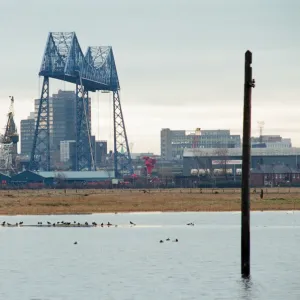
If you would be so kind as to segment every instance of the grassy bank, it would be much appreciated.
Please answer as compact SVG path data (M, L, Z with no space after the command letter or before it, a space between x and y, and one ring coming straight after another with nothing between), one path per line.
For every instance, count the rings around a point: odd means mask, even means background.
M145 192L141 190L77 190L32 190L0 191L0 215L33 214L78 214L97 213L120 212L173 211L175 212L186 211L236 211L240 210L240 206L241 198L239 189L174 189L170 190L151 190ZM259 193L251 193L251 210L300 210L300 188L272 188L264 190L264 199L260 200Z

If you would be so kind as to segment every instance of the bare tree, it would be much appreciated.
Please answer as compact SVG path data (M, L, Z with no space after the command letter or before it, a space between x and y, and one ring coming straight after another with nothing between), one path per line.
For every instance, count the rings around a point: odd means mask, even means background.
M213 171L212 167L207 158L204 151L206 150L202 149L204 150L197 149L193 149L193 159L192 159L190 164L192 169L196 169L194 168L196 167L198 178L200 175L204 175L208 177L212 177L213 175ZM204 172L202 173L201 174L201 169Z
M196 156L194 156L194 162L196 165L198 177L200 175L200 171L201 169L206 170L205 165L205 164L201 158L202 157Z
M54 180L58 187L63 188L65 187L67 179L66 181L66 177L64 173L56 173L54 179Z
M228 149L226 148L218 148L214 153L216 156L220 158L219 161L219 165L220 165L222 170L222 174L225 175L226 180L227 178L227 173L228 155Z

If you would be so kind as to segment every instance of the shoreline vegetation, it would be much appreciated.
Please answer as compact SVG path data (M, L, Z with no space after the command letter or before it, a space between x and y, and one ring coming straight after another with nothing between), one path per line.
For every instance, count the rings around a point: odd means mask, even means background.
M241 189L201 189L197 188L193 189L185 188L187 189L167 189L133 190L127 189L123 190L117 189L105 190L97 189L62 189L52 190L48 189L36 190L0 190L0 215L48 215L106 213L147 212L219 212L241 211ZM252 187L250 196L251 200L251 211L300 210L300 188L264 188L264 197L260 200L260 189L256 189L256 193Z

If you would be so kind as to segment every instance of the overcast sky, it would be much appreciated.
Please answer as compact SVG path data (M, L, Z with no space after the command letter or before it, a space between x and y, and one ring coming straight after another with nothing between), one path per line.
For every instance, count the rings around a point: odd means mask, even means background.
M49 31L75 31L84 54L88 45L111 45L114 51L121 87L121 98L128 137L134 152L150 151L160 153L160 128L193 130L197 127L205 129L230 129L234 134L242 132L244 53L249 48L253 53L253 76L257 82L253 94L253 112L252 135L258 135L258 121L265 121L264 134L279 134L293 139L293 144L300 147L300 95L300 0L294 0L209 0L114 0L53 0L49 1L31 0L0 0L0 34L1 40L0 71L0 128L5 127L5 118L9 105L8 95L15 95L15 112L17 124L33 110L33 99L39 97L42 81L38 75L44 49ZM98 138L113 141L112 107L111 97L105 94L92 93L92 129ZM58 89L75 89L73 85L51 80L50 94L56 93Z

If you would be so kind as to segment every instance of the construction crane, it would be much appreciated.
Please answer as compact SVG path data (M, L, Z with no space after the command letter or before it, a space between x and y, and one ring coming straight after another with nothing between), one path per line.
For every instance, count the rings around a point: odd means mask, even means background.
M193 138L193 142L192 147L194 149L199 147L199 137L201 134L201 128L196 128L195 133Z
M263 144L263 131L265 123L264 121L258 121L257 124L258 122L259 132L259 143L262 144Z
M188 136L190 137L189 140L191 144L191 147L192 149L200 147L199 146L199 140L201 133L201 128L197 128L193 130L186 130L185 132L186 136ZM190 148L189 146L188 148Z
M10 101L10 106L9 111L7 115L7 121L4 134L0 138L0 169L2 173L9 174L14 173L16 170L17 145L19 141L19 136L16 125L14 119L14 97L9 95Z
M259 145L261 149L263 146L263 131L265 123L264 121L258 121L257 124L258 122L259 132ZM259 159L259 164L262 165L264 164L264 162L262 154L261 153L260 161Z

